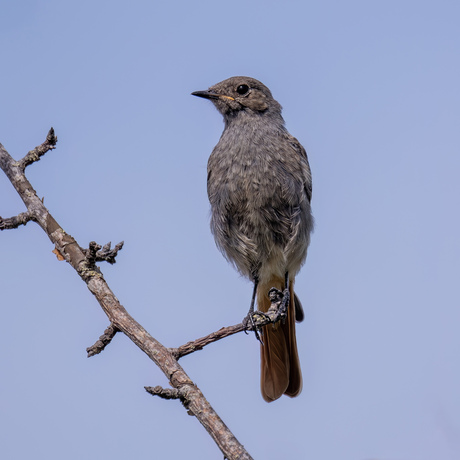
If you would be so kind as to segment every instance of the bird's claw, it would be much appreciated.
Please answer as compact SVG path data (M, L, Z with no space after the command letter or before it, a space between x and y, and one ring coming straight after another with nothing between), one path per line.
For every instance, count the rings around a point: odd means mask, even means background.
M288 288L283 291L275 288L271 288L269 292L269 297L271 302L271 306L267 312L273 323L280 319L284 320L287 315L288 308L290 300L290 293Z

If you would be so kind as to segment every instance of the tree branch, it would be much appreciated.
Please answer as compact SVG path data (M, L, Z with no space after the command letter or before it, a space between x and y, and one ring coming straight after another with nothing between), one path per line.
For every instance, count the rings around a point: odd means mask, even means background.
M153 387L145 387L145 390L149 393L153 395L158 396L163 399L171 400L172 399L180 399L181 397L179 390L175 389L164 389L164 388L160 386L157 386Z
M124 243L123 241L119 243L111 250L111 241L102 247L92 240L89 245L89 249L85 249L82 251L86 254L88 262L93 264L96 262L105 261L111 264L116 263L116 257L118 253L123 247Z
M105 348L112 340L116 334L119 331L112 323L104 332L94 344L86 349L87 353L87 357L91 357L102 352Z
M39 161L42 156L49 151L56 148L57 138L53 128L50 128L45 141L43 143L27 153L19 162L18 166L24 171L26 167L34 162Z
M24 212L10 218L4 219L0 216L0 230L13 229L17 228L22 225L26 225L29 221L33 219L33 218L29 212Z
M187 408L190 414L195 415L216 443L227 459L247 460L252 458L227 427L217 414L199 389L192 381L168 349L151 336L127 311L119 302L104 279L102 273L95 265L98 249L84 250L80 247L76 240L62 229L39 198L24 173L26 166L39 159L42 155L55 146L57 139L52 128L44 143L32 150L20 162L15 162L0 143L0 166L24 202L31 220L35 221L45 232L57 250L76 271L93 294L108 317L113 327L121 331L127 336L161 369L173 388L179 392L181 400Z
M237 333L252 331L256 332L268 324L274 324L279 321L284 321L286 316L286 312L279 310L285 294L277 289L272 288L269 293L271 304L269 311L265 313L258 311L254 312L250 321L240 323L232 326L223 327L217 331L195 340L187 343L177 348L169 348L169 350L178 361L182 357L197 351L201 350L206 346L212 343ZM259 338L257 333L255 337Z

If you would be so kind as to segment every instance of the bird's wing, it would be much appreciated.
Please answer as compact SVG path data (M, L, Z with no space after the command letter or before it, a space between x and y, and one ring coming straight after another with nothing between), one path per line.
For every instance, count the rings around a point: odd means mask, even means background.
M302 171L304 179L304 184L305 192L307 196L309 202L311 202L312 194L312 179L311 170L309 165L308 158L306 151L297 139L291 135L287 133L288 141L301 158L301 163Z

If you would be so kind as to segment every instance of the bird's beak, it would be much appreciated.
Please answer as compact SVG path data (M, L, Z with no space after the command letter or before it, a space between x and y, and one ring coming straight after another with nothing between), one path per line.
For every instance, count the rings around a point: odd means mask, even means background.
M208 99L212 99L216 100L220 99L224 99L235 100L232 97L215 93L212 92L208 90L204 90L206 91L196 91L191 93L192 95L203 98Z

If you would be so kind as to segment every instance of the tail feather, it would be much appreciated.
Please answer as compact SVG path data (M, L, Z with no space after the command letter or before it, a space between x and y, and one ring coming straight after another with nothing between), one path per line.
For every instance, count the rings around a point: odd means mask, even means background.
M296 309L296 303L300 303L293 292L293 281L289 284L290 294L290 301L287 318L283 325L280 321L274 325L268 325L264 327L262 332L261 359L261 390L263 398L268 402L276 400L283 394L293 397L298 396L302 389L302 378L297 348L295 331ZM260 311L266 312L270 306L268 295L270 288L274 287L281 290L284 288L284 280L274 276L268 283L260 284L257 289L258 307Z
M296 322L302 322L304 319L304 313L302 305L299 299L295 293L294 294L295 314L295 318Z

